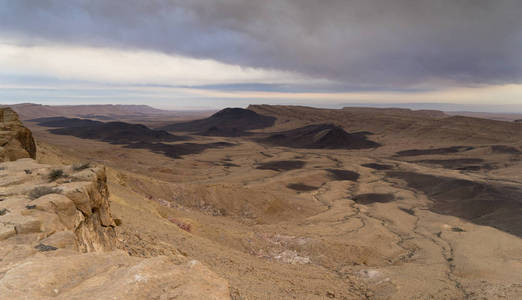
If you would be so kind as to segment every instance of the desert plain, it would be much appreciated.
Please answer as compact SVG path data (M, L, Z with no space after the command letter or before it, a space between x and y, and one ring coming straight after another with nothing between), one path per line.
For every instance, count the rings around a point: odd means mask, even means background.
M114 114L114 109L46 110L29 105L14 107L36 139L37 162L52 165L90 164L106 167L110 206L114 218L118 220L114 233L122 250L135 257L180 256L196 260L228 282L230 299L521 299L522 294L522 123L449 115L439 111L366 108L324 109L296 106L251 105L246 109L226 109L216 113L202 112L179 115L139 108L131 113Z

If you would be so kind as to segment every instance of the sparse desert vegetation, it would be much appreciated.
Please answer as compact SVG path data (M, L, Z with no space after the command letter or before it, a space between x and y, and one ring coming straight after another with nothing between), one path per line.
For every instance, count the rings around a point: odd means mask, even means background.
M52 170L51 170L48 176L48 180L51 182L55 181L60 178L62 178L66 176L63 170L59 169L54 169Z
M34 200L46 195L56 193L61 193L61 190L57 188L53 187L45 186L40 186L32 189L28 194L30 198Z

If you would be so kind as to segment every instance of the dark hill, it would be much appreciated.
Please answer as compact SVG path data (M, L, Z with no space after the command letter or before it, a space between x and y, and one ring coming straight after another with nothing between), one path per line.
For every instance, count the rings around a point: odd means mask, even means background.
M198 135L207 136L231 137L236 137L250 135L250 133L244 131L237 128L219 128L215 126L214 126L203 132L197 133Z
M231 147L235 145L235 144L225 142L205 143L207 144L195 143L186 143L174 144L156 143L138 142L136 143L130 143L124 147L126 148L133 149L146 149L156 153L162 154L168 157L173 158L180 158L181 156L200 153L208 149Z
M494 184L486 182L479 182L462 179L410 172L402 171L391 171L386 174L389 177L403 180L407 186L422 192L430 198L433 202L429 207L430 210L439 214L446 214L465 219L477 224L491 226L517 236L522 237L522 218L520 218L522 211L522 191L512 186L507 186L500 184Z
M71 127L96 126L104 123L88 119L71 118L61 117L47 117L45 118L40 118L29 120L31 122L37 122L39 126L50 127Z
M46 118L32 120L40 122L37 124L45 127L56 127L49 132L62 135L69 135L81 138L99 140L116 144L122 144L136 142L144 142L148 143L155 142L170 142L186 140L190 138L172 135L165 131L159 130L154 130L140 124L133 124L121 122L110 122L106 123L97 121L73 118L68 118L59 117L55 118Z
M244 135L246 130L259 129L269 127L273 125L276 119L277 118L262 115L250 110L239 108L226 108L216 113L208 118L186 122L173 124L165 126L159 129L170 131L177 131L198 132L198 134L211 136L235 136Z
M288 131L276 133L261 141L269 144L288 147L299 148L330 149L359 149L374 148L380 146L379 144L369 140L366 138L366 134L351 134L345 131L340 127L330 124L320 124L316 125L311 125Z

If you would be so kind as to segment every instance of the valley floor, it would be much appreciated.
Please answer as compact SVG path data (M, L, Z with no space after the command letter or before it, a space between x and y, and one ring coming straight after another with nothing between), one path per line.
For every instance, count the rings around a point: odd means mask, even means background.
M435 197L445 191L423 191L415 188L408 174L428 175L426 185L437 187L443 178L482 183L503 183L502 187L515 191L522 186L522 178L511 175L522 168L518 161L500 171L466 172L410 162L376 151L306 150L264 146L245 139L202 138L194 142L225 141L237 144L231 147L211 149L175 160L146 150L128 149L107 143L53 135L43 130L33 129L39 143L40 161L57 162L93 161L107 165L113 214L123 222L117 229L119 238L132 255L148 257L176 251L202 262L231 284L231 298L238 299L489 299L514 299L522 297L522 244L520 223L509 224L463 215L458 211L437 211L428 195ZM463 197L477 197L475 190L471 195L465 191L456 191ZM472 201L468 205L476 206L478 202Z

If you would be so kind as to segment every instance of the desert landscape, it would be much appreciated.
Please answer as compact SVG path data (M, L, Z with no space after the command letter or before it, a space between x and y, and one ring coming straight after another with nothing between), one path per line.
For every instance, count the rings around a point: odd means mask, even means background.
M522 300L522 0L340 0L318 1L288 0L148 0L0 0L0 300L151 300L220 299L243 300L329 299L358 300Z
M2 259L0 263L0 289L3 295L20 295L21 290L35 297L81 298L92 284L143 265L155 283L143 281L143 288L129 291L130 298L158 295L177 295L182 298L281 299L515 299L522 297L522 124L461 116L449 116L439 111L363 108L325 109L295 106L250 105L247 109L225 109L209 116L192 120L180 120L164 125L174 117L165 112L151 115L145 110L139 123L101 118L88 118L82 110L65 116L37 116L25 112L26 106L12 105L17 114L31 116L23 121L34 137L36 147L27 158L1 164L2 182L1 222L7 227L14 213L43 220L41 227L27 232L15 230L16 235L2 234ZM69 237L45 222L39 211L45 211L44 197L72 197L68 185L91 180L86 171L91 167L98 176L106 176L107 203L99 203L100 221L90 221L89 230L77 227ZM14 277L16 273L23 274L23 262L39 263L42 268L63 256L68 258L65 269L56 269L52 276L79 276L74 286L58 286L58 279L37 286L25 285L30 276ZM63 171L51 184L57 190L15 208L16 199L30 199L31 187L50 184L41 177L55 168ZM125 275L120 276L121 282L101 284L95 291L100 299L123 296ZM90 275L73 275L84 260L96 261ZM182 270L197 260L198 268ZM25 254L13 254L22 246ZM178 280L180 272L189 276ZM120 260L118 267L109 266ZM39 276L35 268L31 276Z

